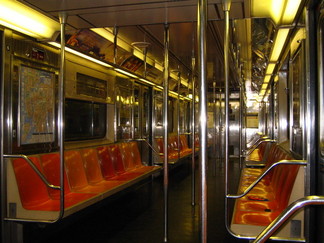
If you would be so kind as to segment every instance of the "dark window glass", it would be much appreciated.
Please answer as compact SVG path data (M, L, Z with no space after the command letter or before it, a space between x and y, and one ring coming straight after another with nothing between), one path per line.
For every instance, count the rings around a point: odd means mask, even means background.
M106 133L106 104L97 103L86 101L67 99L65 105L65 140L69 141L76 140L80 140L100 138L104 137Z

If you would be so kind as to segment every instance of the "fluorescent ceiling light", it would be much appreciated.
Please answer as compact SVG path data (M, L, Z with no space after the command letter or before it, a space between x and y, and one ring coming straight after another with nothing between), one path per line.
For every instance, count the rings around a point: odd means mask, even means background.
M270 58L270 62L277 62L278 59L280 55L287 38L289 31L290 30L286 28L284 29L279 29L276 36L275 43L274 43Z
M115 37L113 33L107 28L91 28L90 30L94 32L111 42L114 43L114 39ZM122 40L123 39L118 38L117 41L117 45L128 52L132 52L132 48L133 49L129 44Z
M270 9L269 7L270 12L270 16L271 16L275 23L279 23L280 20L283 12L284 4L285 6L285 1L281 0L282 1L275 0L271 0L267 2L272 2L271 5ZM256 0L259 1L264 1L262 0Z
M292 24L293 20L294 20L299 7L300 7L301 0L252 0L252 9L251 13L252 17L265 18L271 17L275 24L280 25L288 25Z
M155 60L155 65L154 63L155 68L162 72L163 72L163 66L157 62Z
M266 75L272 75L276 65L277 64L269 63L266 70Z
M301 0L288 0L286 4L286 6L282 16L281 23L282 24L291 24L293 21L296 15L296 14L301 2Z
M134 78L139 78L137 76L130 73L121 69L117 68L115 68L115 72L116 70L118 72L126 75Z
M268 83L263 83L261 89L262 90L266 90L268 85Z
M105 67L111 68L113 67L109 64L92 57L77 51L68 47L65 47L65 50L68 52L78 56L86 59L96 63ZM61 44L54 42L50 42L48 43L58 48L61 48Z
M0 0L0 24L7 27L31 36L35 38L44 39L50 39L56 31L60 31L60 24L56 21L25 5L16 1L10 0Z
M266 90L265 89L261 89L259 93L259 95L263 96L265 94Z
M150 85L155 86L156 84L152 82L142 78L139 79L139 80L145 83Z
M174 79L174 80L178 80L178 76L174 73L171 72L170 75L170 77Z
M188 87L189 83L188 85L188 80L181 78L181 84L185 86L186 87Z
M263 85L264 84L268 84L270 81L271 75L266 75L264 79Z

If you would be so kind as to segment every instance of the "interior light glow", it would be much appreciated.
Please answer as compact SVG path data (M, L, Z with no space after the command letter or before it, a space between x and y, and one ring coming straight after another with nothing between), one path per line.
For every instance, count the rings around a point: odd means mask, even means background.
M185 86L186 87L188 87L189 83L188 85L188 80L181 78L181 84Z
M285 28L286 29L279 29L277 33L274 45L271 53L270 60L272 62L277 62L278 59L280 55L284 45L289 32L289 29Z
M112 33L110 29L106 28L91 28L91 32L92 31L96 33L109 41L113 43L114 43L114 39L115 37L113 33ZM132 48L133 49L129 44L122 40L123 39L118 38L117 41L117 45L128 52L132 52Z
M138 50L136 49L133 50L133 55L137 57L142 60L144 60L144 54Z
M291 24L293 21L296 15L296 14L301 2L301 0L288 0L286 4L286 6L282 16L281 24Z
M130 73L121 69L117 68L115 68L115 72L116 70L118 72L126 75L134 78L139 78L137 76Z
M272 75L275 68L276 64L271 63L269 64L268 65L266 71L266 75Z
M171 72L170 75L170 77L174 79L174 80L178 80L178 76L174 73Z
M292 24L297 12L301 2L301 0L252 0L252 9L251 13L252 17L266 18L271 17L275 24L280 25L288 25Z
M139 79L139 80L145 83L150 85L155 86L156 84L152 82L142 78Z
M276 75L274 79L274 82L278 82L279 80L279 75Z
M162 72L163 72L163 66L156 61L155 60L155 65L154 63L155 68Z
M277 0L272 0L271 6L269 10L270 10L270 15L274 21L274 22L278 24L281 19L285 2L284 0L279 1Z
M271 76L272 75L266 75L264 79L263 85L264 84L268 84L270 80Z
M60 30L60 24L56 21L19 2L11 0L0 0L0 24L36 38L44 39L48 39L52 37L55 32Z
M263 83L261 89L262 90L266 90L268 85L268 83Z
M100 65L106 67L111 68L113 67L109 64L94 58L90 56L86 55L71 48L67 47L65 47L65 50L68 52L78 56L86 59L96 63ZM50 42L48 43L58 48L61 48L61 44L54 42Z

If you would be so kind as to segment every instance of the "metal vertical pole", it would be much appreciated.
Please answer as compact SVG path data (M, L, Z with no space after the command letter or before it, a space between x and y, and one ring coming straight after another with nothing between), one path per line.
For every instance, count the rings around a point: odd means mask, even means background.
M191 201L191 205L194 206L195 204L195 160L195 95L196 97L195 88L195 61L194 52L194 48L193 46L192 65L192 120L191 127L192 125L191 131L192 129L192 135L191 139L192 143L192 181L192 188Z
M228 227L228 202L227 198L228 192L228 174L229 168L228 170L229 164L229 151L228 147L229 143L229 56L229 21L229 14L231 2L231 0L224 0L223 4L223 8L225 17L224 44L224 60L225 82L225 217L226 227Z
M243 123L243 86L244 85L240 84L240 99L239 101L240 105L239 124L239 160L240 170L242 167L242 145L243 139L242 141L243 127L242 129Z
M63 216L64 210L64 154L64 92L65 64L65 29L67 18L67 14L63 12L64 13L59 13L59 18L61 26L61 42L60 65L60 71L58 89L59 96L58 103L58 139L60 151L60 188L61 186L60 195L60 208L61 216Z
M178 81L177 85L178 89L177 102L178 102L177 105L177 140L178 148L177 146L178 152L178 158L180 158L180 90L181 78L181 74L179 70L178 73Z
M164 30L164 76L163 103L163 116L164 138L164 159L163 163L164 179L164 235L164 242L168 242L168 106L169 76L169 25L165 23Z
M145 79L147 75L147 47L145 47L143 48L144 62L144 74L143 75Z
M216 159L216 155L217 147L216 149L217 143L216 144L217 138L217 128L216 130L217 124L216 120L217 108L216 90L216 80L214 80L213 83L213 125L214 129L213 136L213 155L214 153L213 159L214 163L213 164L214 168L213 169L213 176L216 176L216 165L217 161Z
M117 49L118 45L117 47L118 35L118 28L116 25L113 30L114 38L114 57L113 61L114 59L114 64L118 63L117 62Z
M1 242L5 243L8 242L10 233L5 221L5 217L7 216L7 207L6 203L7 195L7 176L5 172L7 171L7 167L5 166L4 151L6 142L5 141L4 135L5 130L4 126L6 125L5 118L5 90L6 86L5 83L6 77L5 73L6 61L7 52L11 51L8 45L5 40L5 36L8 31L4 30L1 43L2 43L1 50L2 55L1 58L1 66L0 70L1 80L0 78L1 84L1 118L0 122L1 122L0 126L1 132L0 134L1 138L0 149L1 157L0 180L1 180L0 184L1 186L0 190L1 196L0 195L1 205L1 210L0 214L1 220ZM5 49L5 43L8 46Z
M197 30L198 40L198 57L199 79L199 99L200 121L200 137L199 144L200 142L199 158L200 168L199 166L200 180L200 187L201 191L200 200L200 223L201 243L207 243L207 161L207 106L207 79L206 56L206 39L207 17L207 0L198 0L198 20L197 22L198 26Z
M219 153L218 152L219 163L222 164L222 150L223 152L222 143L222 134L223 130L222 119L222 89L219 89L219 115L218 119L219 125L218 143Z

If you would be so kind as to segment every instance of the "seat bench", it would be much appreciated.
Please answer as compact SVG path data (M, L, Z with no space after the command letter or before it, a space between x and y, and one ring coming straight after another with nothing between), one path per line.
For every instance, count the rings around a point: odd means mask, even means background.
M64 154L64 216L68 216L113 194L125 189L159 171L162 168L158 166L146 166L142 164L141 158L136 141L80 149L66 150ZM40 220L53 220L57 218L60 208L60 191L46 186L34 169L30 166L26 160L22 158L11 159L11 163L8 163L8 199L8 206L10 213L9 217ZM30 160L49 183L56 186L60 186L60 156L58 152L53 153L39 154L27 156Z
M192 148L189 148L187 138L185 134L183 134L179 135L179 141L178 139L178 135L176 134L169 134L168 139L168 163L171 164L175 164L181 160L192 155ZM154 163L157 164L163 164L164 154L164 142L163 138L156 138L155 141L155 145L157 152L158 150L159 155L155 157Z
M277 144L273 144L266 159L266 164L265 168L244 168L241 175L239 187L239 194L247 189L260 175L266 171L277 162L283 161L287 164L277 165L253 187L253 189L244 196L235 200L234 212L233 213L231 225L231 229L238 234L249 236L255 236L268 225L287 207L290 202L302 197L304 192L303 185L304 167L299 165L295 164L295 160L290 153L283 149ZM284 237L290 237L291 235L290 229L285 229ZM302 220L302 216L295 216L301 220Z

